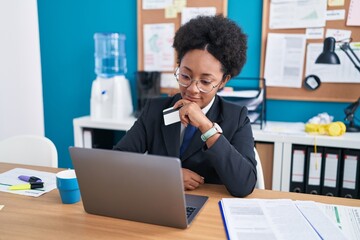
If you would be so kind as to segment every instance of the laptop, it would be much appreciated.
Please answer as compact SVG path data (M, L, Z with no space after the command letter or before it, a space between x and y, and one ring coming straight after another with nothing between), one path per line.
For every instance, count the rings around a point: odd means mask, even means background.
M87 213L141 222L184 229L188 227L207 201L208 197L204 196L185 194L184 191L180 160L178 158L109 150L71 147L69 149L72 161L77 177L84 209Z

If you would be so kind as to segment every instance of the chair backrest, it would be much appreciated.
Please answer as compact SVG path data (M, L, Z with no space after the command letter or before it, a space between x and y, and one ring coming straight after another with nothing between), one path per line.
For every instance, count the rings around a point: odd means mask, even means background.
M256 149L257 148L254 148L255 156L255 158L257 162L257 182L255 187L258 189L265 189L264 177L263 172L261 161L258 153Z
M58 167L58 156L56 148L53 142L47 138L42 136L30 135L20 135L18 136L14 136L0 141L0 162L14 163L31 165L42 166L54 167Z

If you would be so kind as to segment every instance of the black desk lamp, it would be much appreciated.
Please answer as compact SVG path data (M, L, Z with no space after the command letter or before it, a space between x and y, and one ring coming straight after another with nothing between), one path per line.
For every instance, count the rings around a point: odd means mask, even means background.
M349 125L346 126L346 131L349 132L358 132L360 131L360 127L355 125L354 119L355 117L354 115L356 111L360 104L360 98L358 98L358 100L352 103L347 107L346 107L344 111L346 116L345 119L347 121L349 121Z
M324 41L323 51L318 57L314 63L327 64L340 64L340 60L335 52L335 48L336 40L332 37L327 37ZM359 106L360 98L355 102L350 104L344 111L346 116L345 120L350 122L347 126L346 132L360 132L360 127L356 126L354 122L354 115L356 110ZM340 50L344 51L355 67L360 73L360 61L359 59L350 46L351 38L349 42L341 41ZM360 74L359 77L360 79Z
M335 52L335 46L336 42L335 38L331 37L327 37L324 41L323 51L318 57L315 62L315 63L326 64L340 64L340 60ZM340 41L338 42L341 42L340 49L345 52L348 57L351 61L357 70L360 72L360 61L359 59L350 46L350 42Z

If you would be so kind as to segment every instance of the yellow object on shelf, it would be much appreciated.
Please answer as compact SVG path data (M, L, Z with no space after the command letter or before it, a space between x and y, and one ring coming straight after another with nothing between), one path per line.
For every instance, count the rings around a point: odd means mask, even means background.
M318 134L325 135L335 136L339 136L343 135L346 131L346 127L344 123L339 121L335 122L334 122L327 124L317 124L309 123L305 124L305 132Z

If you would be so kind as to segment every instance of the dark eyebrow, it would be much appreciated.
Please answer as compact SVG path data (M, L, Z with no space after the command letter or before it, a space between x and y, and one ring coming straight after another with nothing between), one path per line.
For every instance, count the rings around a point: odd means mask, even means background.
M201 76L204 77L210 77L215 79L217 77L213 75L214 74L208 73L202 73ZM184 66L179 69L184 68L187 70L192 73L192 72L191 68L187 67L188 66Z

